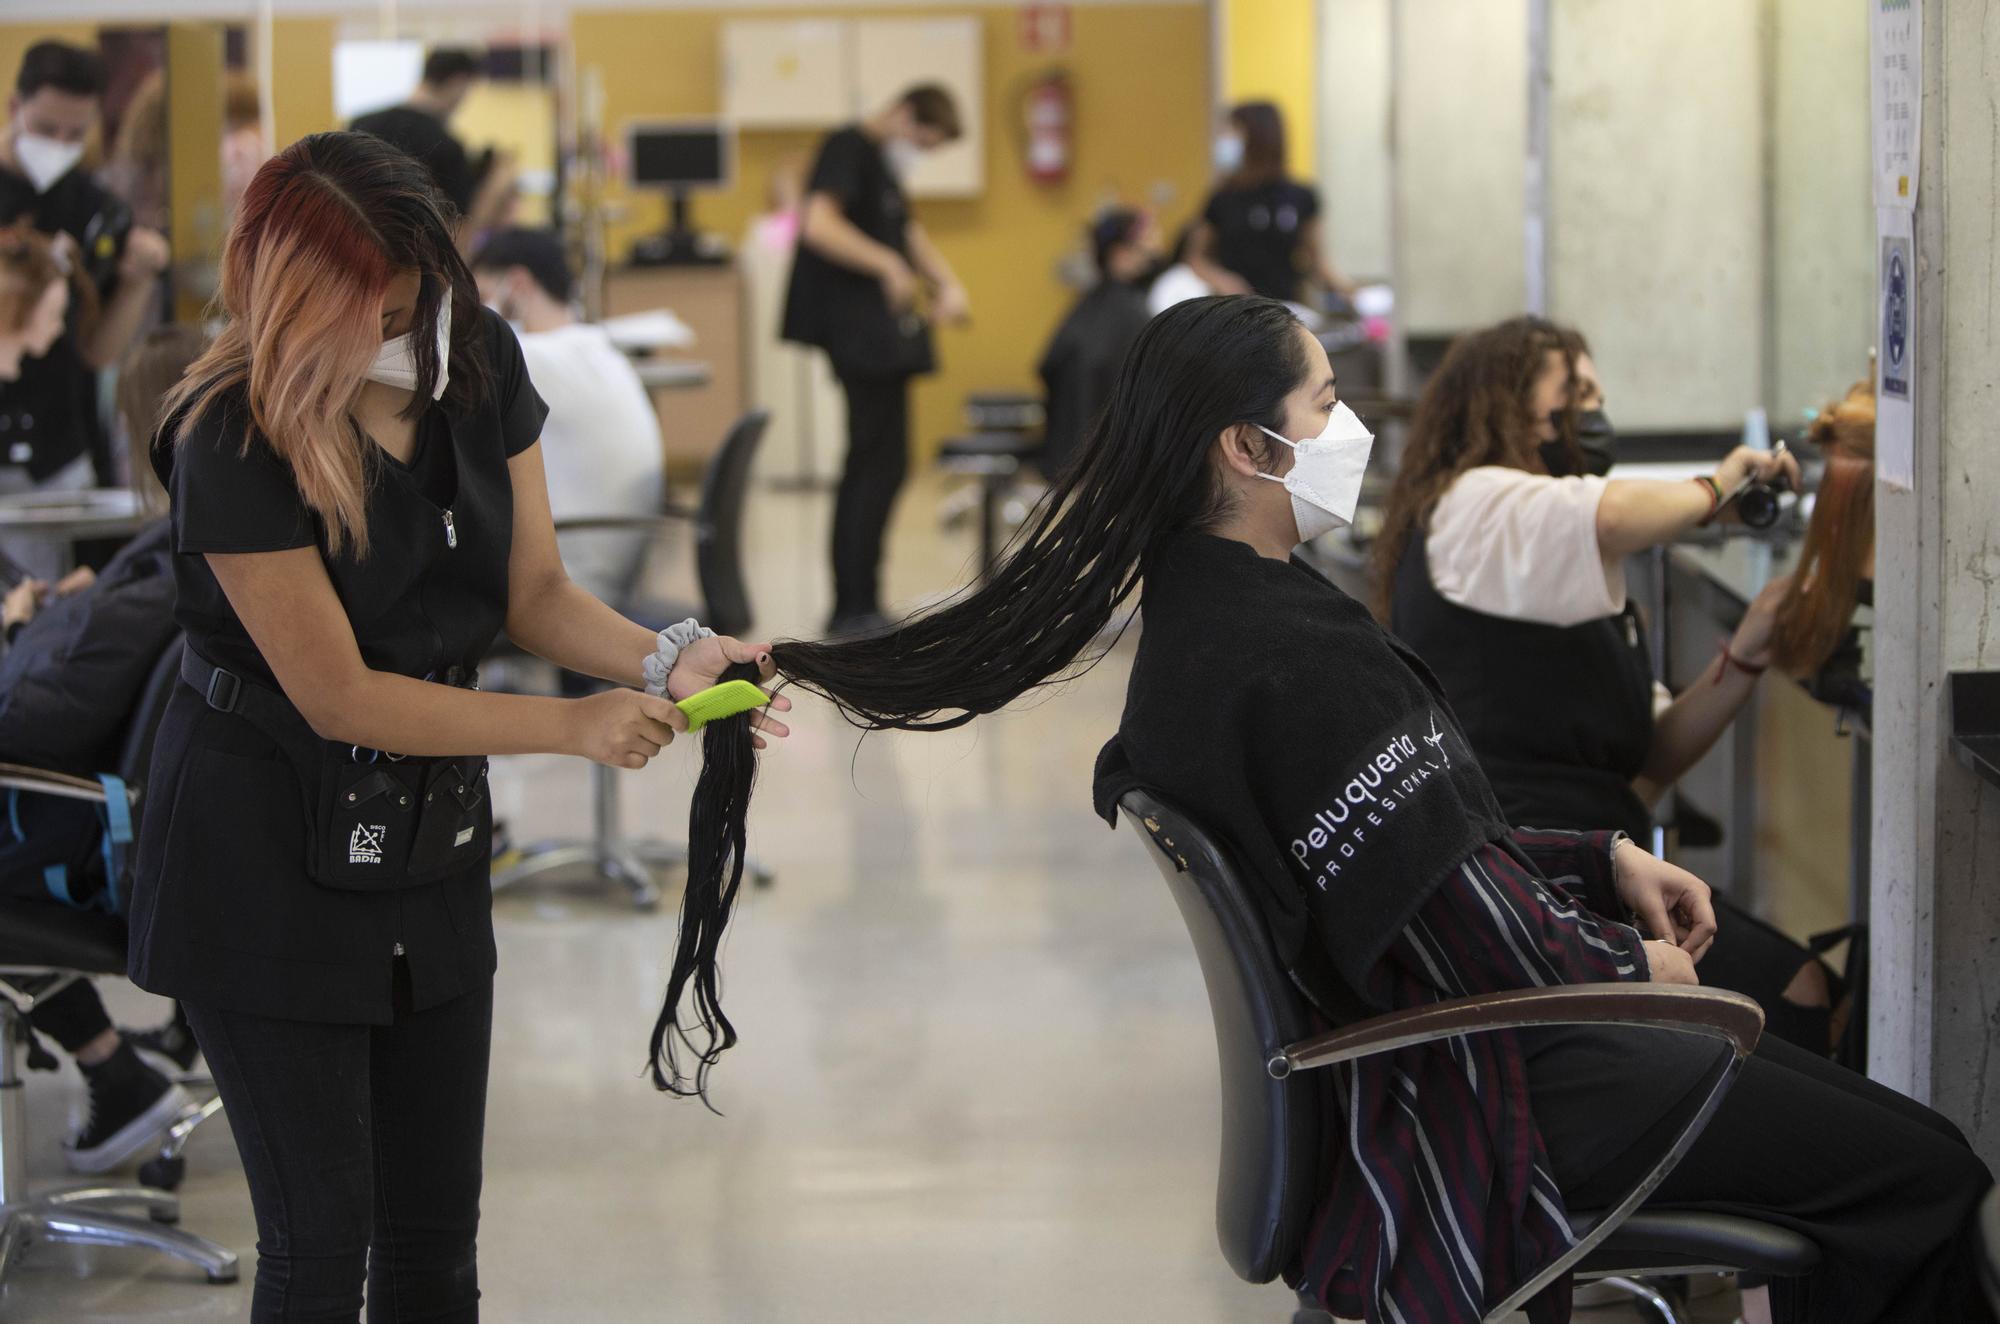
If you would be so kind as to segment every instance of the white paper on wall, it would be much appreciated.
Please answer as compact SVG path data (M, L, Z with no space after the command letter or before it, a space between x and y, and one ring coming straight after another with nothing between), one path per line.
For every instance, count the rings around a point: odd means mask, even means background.
M1912 491L1915 476L1913 391L1919 346L1915 332L1916 280L1912 226L1913 213L1904 207L1882 207L1877 210L1879 243L1876 390L1876 468L1878 481L1894 490Z
M1921 57L1922 7L1918 0L1870 0L1872 21L1871 48L1871 97L1875 206L1913 209L1916 204L1920 156L1922 68Z

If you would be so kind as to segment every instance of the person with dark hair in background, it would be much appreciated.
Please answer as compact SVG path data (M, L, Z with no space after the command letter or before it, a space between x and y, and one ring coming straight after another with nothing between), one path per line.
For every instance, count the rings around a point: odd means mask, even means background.
M664 463L658 416L634 366L600 326L578 320L572 311L573 279L559 236L548 230L509 229L485 242L472 264L482 301L514 325L531 381L549 409L542 436L551 511L556 521L590 517L657 515L661 509ZM648 540L643 533L585 532L563 539L564 566L573 580L608 602L633 577Z
M97 298L73 301L67 329L46 354L25 364L20 377L0 393L0 495L32 490L75 490L110 481L115 470L97 400L97 372L119 360L146 320L170 255L165 238L157 231L132 223L132 211L81 167L87 142L100 121L104 74L99 56L86 49L51 40L36 43L25 52L9 102L9 133L0 144L0 225L23 219L44 235L65 235L75 269L91 286ZM53 549L9 546L18 559L52 573Z
M1289 177L1286 164L1286 135L1281 110L1273 103L1253 100L1231 108L1215 141L1215 163L1220 181L1208 199L1191 244L1189 264L1217 293L1253 293L1294 303L1303 301L1305 281L1309 278L1328 290L1351 297L1355 286L1332 267L1322 242L1319 197L1314 187Z
M420 82L406 102L356 117L350 127L386 140L426 165L439 190L457 211L460 250L467 250L494 221L502 205L511 170L503 158L490 153L475 162L447 125L484 71L481 57L472 50L440 47L427 53Z
M909 444L909 382L934 368L928 329L918 306L921 283L930 287L929 317L950 324L969 318L968 297L945 258L911 214L901 179L917 156L960 137L960 115L951 94L940 85L916 85L869 119L831 134L822 144L809 176L803 221L781 329L783 340L825 348L847 399L849 449L837 496L832 541L835 599L829 631L840 635L882 627L879 579L883 540L895 500L907 473Z
M1067 313L1044 353L1037 370L1045 386L1045 441L1038 461L1046 477L1056 478L1077 453L1092 422L1108 396L1126 352L1149 318L1148 287L1163 258L1156 221L1148 212L1116 207L1101 213L1088 230L1097 281Z

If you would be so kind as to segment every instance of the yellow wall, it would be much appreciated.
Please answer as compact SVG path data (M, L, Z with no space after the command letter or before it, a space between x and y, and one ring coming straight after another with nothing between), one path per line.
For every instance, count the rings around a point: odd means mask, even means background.
M1205 6L1191 5L1079 5L1072 9L1073 45L1059 61L1022 49L1015 7L956 9L951 6L840 11L841 18L970 12L984 23L987 154L985 192L973 200L919 200L915 211L970 288L975 324L938 335L942 372L920 383L915 397L914 444L922 455L961 427L960 402L973 389L1035 389L1034 362L1073 295L1056 281L1054 263L1074 247L1091 212L1108 197L1149 204L1154 181L1167 181L1175 191L1165 219L1176 225L1199 207L1207 182L1209 17ZM714 114L720 106L718 35L727 10L575 11L570 26L578 71L601 68L610 131L632 118ZM1071 72L1075 103L1072 171L1066 184L1045 188L1026 179L1016 145L1017 100L1023 80L1060 61ZM759 131L742 135L735 190L695 198L696 222L735 239L763 207L772 173L788 159L810 153L818 135ZM612 232L614 254L633 236L664 225L665 198L643 191L631 198L632 216ZM759 11L757 18L784 17L785 11Z
M336 21L330 18L294 17L274 19L272 42L273 87L269 91L274 119L275 147L282 147L304 136L341 127L334 113L332 55Z
M1310 178L1316 169L1315 58L1317 49L1316 0L1224 0L1222 98L1224 105L1249 100L1271 100L1280 107L1286 120L1288 165L1295 176Z

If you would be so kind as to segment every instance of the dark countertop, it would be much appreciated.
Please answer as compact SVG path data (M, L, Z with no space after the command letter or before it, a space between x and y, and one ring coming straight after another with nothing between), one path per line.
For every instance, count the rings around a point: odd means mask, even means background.
M1949 678L1951 741L1952 749L1959 762L1989 783L2000 786L2000 671L1952 672Z

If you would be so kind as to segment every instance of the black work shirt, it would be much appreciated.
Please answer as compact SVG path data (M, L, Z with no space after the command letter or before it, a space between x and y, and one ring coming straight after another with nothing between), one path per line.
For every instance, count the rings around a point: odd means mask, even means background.
M782 338L827 349L841 375L882 372L898 360L896 322L877 277L831 261L801 241L797 248L784 315ZM909 205L900 183L879 146L856 126L834 132L823 142L806 185L807 194L826 193L836 201L845 219L873 240L908 258Z
M449 131L442 119L431 113L405 104L358 116L351 124L352 131L369 133L390 143L427 166L438 188L463 216L469 211L479 179L462 144Z
M0 384L0 467L22 467L38 482L84 456L98 453L102 444L95 371L84 362L74 334L67 329L43 357L23 359L19 379ZM84 270L98 286L100 298L108 298L117 284L117 264L131 225L131 210L80 169L73 169L41 194L27 179L0 165L0 225L10 225L24 216L43 235L69 234L84 256Z
M1321 207L1315 190L1306 185L1285 179L1249 187L1222 187L1211 196L1203 214L1214 235L1213 258L1221 266L1241 276L1258 295L1290 301L1298 299L1304 262L1301 255L1307 225L1316 218Z
M317 798L276 740L242 714L219 712L184 684L170 702L156 742L132 902L131 976L142 986L164 995L286 1018L353 1023L390 1021L393 956L407 957L416 1008L432 1006L475 988L495 967L486 860L436 882L392 891L348 891L319 885L307 874L308 826ZM369 667L419 678L479 663L504 621L513 512L509 459L536 443L545 414L510 328L487 311L478 323L494 381L491 397L466 414L435 404L419 420L420 451L411 467L382 456L372 464L366 510L372 545L367 558L327 554L323 527L299 496L286 461L259 435L245 440L245 404L211 412L181 444L160 443L154 464L172 495L178 617L197 655L276 692L271 672L216 581L205 555L317 547ZM426 474L440 474L442 502L423 489Z

